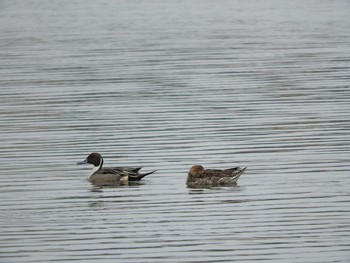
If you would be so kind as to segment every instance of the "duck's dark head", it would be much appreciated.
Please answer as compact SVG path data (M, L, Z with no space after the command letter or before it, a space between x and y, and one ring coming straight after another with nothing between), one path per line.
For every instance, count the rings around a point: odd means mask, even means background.
M92 153L83 161L76 163L80 165L81 164L86 164L88 163L94 165L96 167L101 166L103 162L103 160L102 156L98 153L94 153L96 152Z
M201 173L202 172L204 171L204 167L200 165L195 165L193 166L192 166L188 173L186 184L188 185L192 183L198 178L200 177Z
M192 166L188 174L190 176L195 176L204 171L204 167L200 165L196 165Z

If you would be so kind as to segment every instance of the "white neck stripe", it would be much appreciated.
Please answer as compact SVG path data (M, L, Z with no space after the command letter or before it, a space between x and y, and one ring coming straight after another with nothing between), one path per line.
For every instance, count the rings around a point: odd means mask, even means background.
M102 168L103 161L101 157L99 166L93 166L91 173L88 178L89 179L90 179L92 175Z

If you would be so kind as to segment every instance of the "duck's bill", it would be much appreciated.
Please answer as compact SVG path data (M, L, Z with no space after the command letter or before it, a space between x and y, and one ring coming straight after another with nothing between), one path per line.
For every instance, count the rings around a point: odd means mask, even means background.
M77 163L77 165L87 164L87 160L85 158L85 160Z

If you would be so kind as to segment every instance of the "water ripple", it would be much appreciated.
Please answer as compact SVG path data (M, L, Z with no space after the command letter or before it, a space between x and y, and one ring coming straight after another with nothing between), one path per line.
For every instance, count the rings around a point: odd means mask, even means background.
M0 90L1 182L0 201L2 234L0 240L0 262L73 262L230 262L234 260L240 262L348 262L350 257L350 242L348 173L350 96L349 86L350 66L348 2L341 0L329 2L297 1L282 4L277 1L222 1L150 2L128 1L109 2L103 0L94 2L78 1L62 1L59 5L53 1L3 1L0 22ZM157 173L136 184L97 189L85 180L90 169L74 165L93 151L102 152L106 165L143 166L145 171L157 169ZM224 168L240 165L249 167L235 187L191 189L185 186L187 172L193 164Z

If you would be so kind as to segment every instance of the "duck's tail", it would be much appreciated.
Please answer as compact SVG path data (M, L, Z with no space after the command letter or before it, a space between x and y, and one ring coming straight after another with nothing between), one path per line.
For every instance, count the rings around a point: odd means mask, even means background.
M138 173L131 175L130 174L128 178L129 180L130 181L139 181L146 176L151 174L157 171L158 170L156 170L146 173L140 174L142 173Z
M242 174L243 174L247 167L234 167L236 168L227 169L228 172L229 170L230 174L231 172L230 179L232 182L236 182Z

